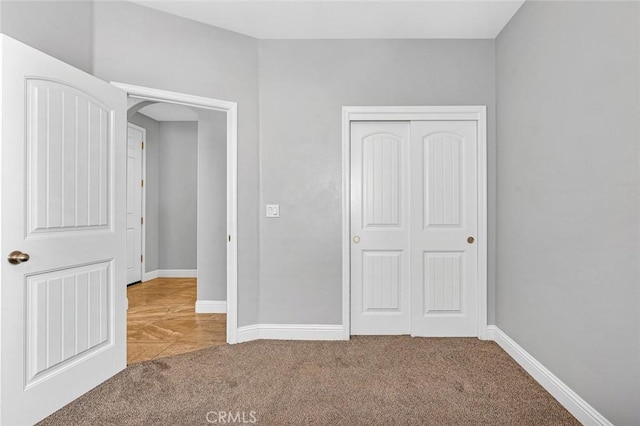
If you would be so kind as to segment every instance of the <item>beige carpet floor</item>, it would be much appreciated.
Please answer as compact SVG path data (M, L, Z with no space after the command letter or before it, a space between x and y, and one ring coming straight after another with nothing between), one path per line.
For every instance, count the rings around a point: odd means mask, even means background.
M356 337L347 342L259 341L231 346L220 346L134 365L44 420L41 425L175 425L246 424L256 419L259 425L575 425L580 424L496 344L471 338L426 339L400 336L396 337Z

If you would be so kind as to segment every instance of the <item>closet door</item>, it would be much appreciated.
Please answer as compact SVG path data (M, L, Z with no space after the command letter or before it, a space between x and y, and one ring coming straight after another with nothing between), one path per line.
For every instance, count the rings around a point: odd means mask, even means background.
M475 240L477 233L477 126L475 121L417 121L411 123L411 332L412 336L477 336L478 285L477 274L477 245Z
M410 242L409 163L410 122L379 121L375 122L352 122L351 130L351 334L410 334L410 263L409 246Z

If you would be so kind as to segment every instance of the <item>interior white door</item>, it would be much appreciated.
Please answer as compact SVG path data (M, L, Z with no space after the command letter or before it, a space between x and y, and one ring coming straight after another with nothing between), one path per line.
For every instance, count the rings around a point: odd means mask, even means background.
M127 214L127 235L126 270L127 284L138 282L142 279L142 187L142 149L144 138L144 129L129 123L128 128L127 157L127 199L126 204Z
M351 334L410 334L410 258L409 251L410 239L409 162L410 122L351 122L351 129Z
M1 300L0 322L1 422L6 425L22 425L35 423L126 367L125 280L125 235L126 93L90 75L6 36L0 34L1 70L0 203L1 207L0 230L2 251L0 296ZM10 264L6 255L15 251L29 254L13 256L18 264Z
M411 255L412 284L411 288L412 308L411 334L415 336L477 336L478 307L477 250L476 238L477 232L477 126L475 121L416 121L411 124Z

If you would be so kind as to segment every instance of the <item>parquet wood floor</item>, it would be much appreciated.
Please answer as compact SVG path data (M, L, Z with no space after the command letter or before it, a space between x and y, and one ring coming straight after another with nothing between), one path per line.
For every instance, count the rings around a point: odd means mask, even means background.
M129 302L127 332L128 346L127 363L130 364L193 351L216 345L226 345L226 314L195 314L196 288L196 278L159 278L147 282L132 285L127 288L127 295Z

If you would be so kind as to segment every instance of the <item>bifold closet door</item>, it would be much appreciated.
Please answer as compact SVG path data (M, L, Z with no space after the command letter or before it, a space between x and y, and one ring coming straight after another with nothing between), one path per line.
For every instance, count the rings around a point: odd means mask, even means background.
M475 240L477 233L477 127L475 121L416 121L411 124L411 332L412 336L477 336L478 285L477 276L477 245Z
M410 122L380 122L352 122L351 127L351 324L351 334L410 334L410 329L410 215L409 160Z

